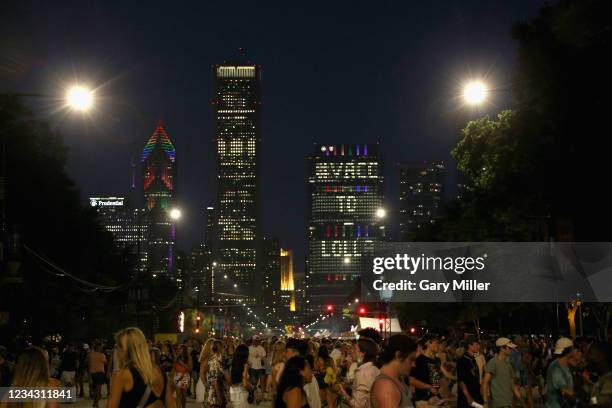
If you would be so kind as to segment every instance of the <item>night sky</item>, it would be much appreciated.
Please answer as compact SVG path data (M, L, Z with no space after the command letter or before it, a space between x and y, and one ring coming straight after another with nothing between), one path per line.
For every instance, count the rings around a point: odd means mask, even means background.
M313 143L350 143L381 142L385 162L386 190L391 219L396 216L398 187L397 162L412 160L447 159L463 120L479 113L491 113L510 106L509 89L517 46L509 34L513 23L534 17L542 2L530 0L494 1L368 1L253 2L239 1L150 2L120 1L50 1L4 0L0 6L0 92L62 94L64 87L74 79L97 88L97 109L87 118L59 112L54 101L28 100L39 117L50 120L70 148L68 169L82 193L84 204L90 196L130 196L131 157L137 157L160 117L177 150L179 198L184 215L179 232L179 246L186 250L200 241L203 231L203 209L215 201L215 164L212 115L213 77L211 65L240 58L261 65L263 79L261 189L264 232L280 237L282 246L295 249L297 270L302 270L307 220L306 157L313 151ZM482 75L497 89L492 102L481 112L467 112L457 97L463 79Z

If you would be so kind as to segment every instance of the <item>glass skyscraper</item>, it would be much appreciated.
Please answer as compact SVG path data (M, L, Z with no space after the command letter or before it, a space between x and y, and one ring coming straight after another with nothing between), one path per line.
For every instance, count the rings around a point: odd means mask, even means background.
M176 196L177 172L176 152L173 144L160 121L158 121L154 131L148 140L142 152L141 161L143 173L143 188L146 208L149 222L147 239L148 257L148 271L154 276L161 274L174 274L175 264L174 246L176 235L176 223L170 219L170 213Z
M383 205L383 185L382 162L378 154L378 144L340 144L336 145L315 145L315 153L308 158L309 171L308 178L310 208L306 282L306 308L311 311L321 311L328 304L345 305L349 297L356 289L356 281L362 272L362 257L373 253L375 243L385 237L384 220L377 217L377 212Z
M259 148L261 140L260 125L260 111L261 107L260 90L261 85L260 66L248 63L241 64L224 63L214 67L216 89L214 101L215 129L215 143L217 156L218 194L216 244L213 258L216 263L214 270L215 278L215 298L220 301L241 301L253 304L256 296L257 288L261 289L258 264L262 263L259 256L260 221L258 196L259 184ZM221 276L229 278L216 279Z

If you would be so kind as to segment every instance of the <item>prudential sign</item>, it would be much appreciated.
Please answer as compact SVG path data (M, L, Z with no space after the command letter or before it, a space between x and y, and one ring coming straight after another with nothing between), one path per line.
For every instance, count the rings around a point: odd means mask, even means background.
M108 197L104 198L90 198L90 205L93 207L119 207L124 205L124 198L122 197Z

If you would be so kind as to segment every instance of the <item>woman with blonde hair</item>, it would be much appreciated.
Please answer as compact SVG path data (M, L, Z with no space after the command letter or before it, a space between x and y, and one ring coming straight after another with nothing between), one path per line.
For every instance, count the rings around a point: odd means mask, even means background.
M270 366L270 375L268 379L268 383L267 390L270 395L274 395L277 386L280 380L281 375L286 361L286 346L283 341L279 340L273 344L271 353Z
M59 387L61 383L57 380L50 377L50 373L48 359L48 355L46 351L37 347L30 347L22 352L18 357L16 365L14 369L13 380L11 384L11 388L36 388ZM60 406L58 401L48 400L49 401L42 400L35 402L12 402L4 400L0 402L0 408L41 408L45 407L50 408L55 408Z
M106 408L131 408L158 407L175 408L175 402L173 396L174 389L159 367L153 364L146 339L141 330L135 327L129 327L117 333L115 337L120 366L120 370L114 374L111 383L111 390Z
M200 364L200 368L199 377L206 389L206 377L208 370L208 362L212 353L212 345L215 339L211 337L206 340L202 348L199 358Z

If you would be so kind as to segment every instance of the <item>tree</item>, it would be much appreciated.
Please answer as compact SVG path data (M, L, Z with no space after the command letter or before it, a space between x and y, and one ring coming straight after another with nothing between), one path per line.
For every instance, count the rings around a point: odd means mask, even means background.
M120 306L125 303L132 261L127 252L117 249L110 234L98 223L95 212L81 204L78 190L64 170L68 152L59 135L46 123L36 120L17 98L4 95L0 97L0 141L6 152L3 168L6 181L6 210L7 227L20 238L21 273L24 283L18 286L5 285L0 287L0 309L10 310L10 325L0 328L0 336L12 336L17 332L39 338L58 331L66 337L83 337L97 335L106 335L119 328ZM103 287L118 287L123 290L109 291Z

